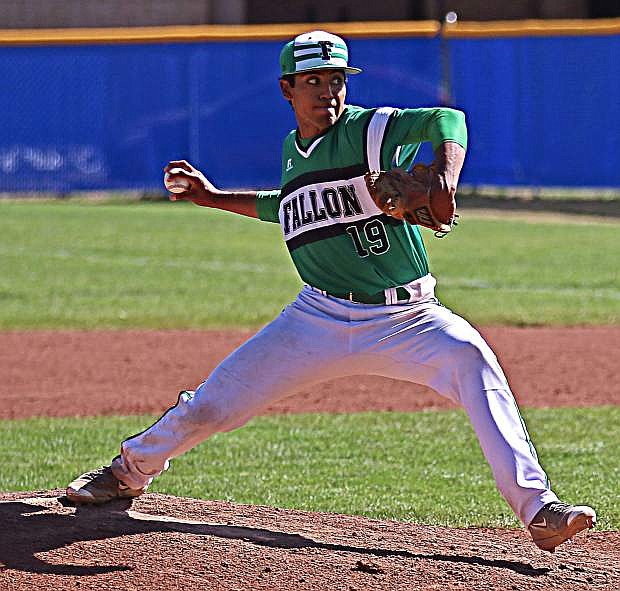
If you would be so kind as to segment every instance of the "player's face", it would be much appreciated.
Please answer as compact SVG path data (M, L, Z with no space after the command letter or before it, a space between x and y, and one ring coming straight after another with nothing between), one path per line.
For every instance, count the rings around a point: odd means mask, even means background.
M336 123L344 109L346 93L346 78L344 72L337 70L320 70L313 72L295 74L295 85L291 86L287 81L281 80L281 89L286 99L290 101L293 107L301 137L308 138L315 136L323 132Z

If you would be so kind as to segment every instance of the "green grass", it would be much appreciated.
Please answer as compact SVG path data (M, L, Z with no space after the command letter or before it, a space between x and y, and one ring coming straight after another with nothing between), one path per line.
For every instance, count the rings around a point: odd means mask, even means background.
M295 295L301 283L294 271L276 225L189 205L164 203L102 204L67 202L0 202L0 329L83 328L195 328L239 326L257 327L271 320ZM439 279L439 295L445 304L476 323L527 324L607 324L620 322L620 235L617 224L602 223L528 222L479 218L467 211L458 229L442 241L425 232L433 272Z
M67 203L21 203L0 203L0 267L5 271L0 278L0 329L27 328L112 328L135 327L170 328L243 325L257 326L271 319L283 302L296 292L298 281L292 271L275 225L255 223L247 219L179 204L98 205Z
M171 469L157 480L152 491L177 495L283 507L354 514L431 524L461 526L514 526L518 524L505 502L500 497L465 414L459 411L403 414L385 413L346 415L294 415L257 418L240 430L215 436L175 461ZM618 485L620 481L620 430L620 407L582 409L529 410L524 414L533 439L556 492L568 501L592 503L600 515L600 529L620 529L620 509ZM62 487L77 474L105 462L115 454L121 439L150 425L151 417L107 417L80 419L34 419L0 422L0 464L14 469L0 471L0 490L11 491Z
M453 235L441 240L426 240L433 272L438 279L438 294L443 303L460 314L480 324L553 325L610 324L620 322L620 225L593 223L582 224L562 222L479 219L468 213Z

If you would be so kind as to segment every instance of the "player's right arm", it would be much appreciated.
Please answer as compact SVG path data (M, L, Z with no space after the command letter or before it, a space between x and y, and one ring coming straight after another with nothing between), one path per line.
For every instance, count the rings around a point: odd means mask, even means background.
M168 173L173 169L183 169L175 174L170 175L171 180L181 177L189 183L190 188L182 193L170 193L170 200L188 200L200 206L215 208L255 218L259 217L257 209L257 200L261 198L267 198L278 193L277 191L268 192L250 191L237 191L233 192L221 190L214 186L204 174L185 160L169 162L164 169L164 173Z

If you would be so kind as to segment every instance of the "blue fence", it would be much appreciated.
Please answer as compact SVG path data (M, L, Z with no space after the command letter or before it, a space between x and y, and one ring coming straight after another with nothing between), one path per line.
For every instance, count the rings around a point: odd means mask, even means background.
M138 189L161 190L162 166L171 159L185 158L197 164L223 187L273 187L279 184L281 139L295 124L290 106L281 98L277 82L280 42L271 41L159 44L0 47L0 76L4 83L0 98L0 192ZM472 184L576 186L620 186L620 35L583 37L448 39L453 104L467 113L471 146L461 182ZM364 69L364 73L349 80L349 102L369 106L433 106L442 103L441 41L437 38L351 39L352 62ZM421 158L428 160L431 152L427 149Z

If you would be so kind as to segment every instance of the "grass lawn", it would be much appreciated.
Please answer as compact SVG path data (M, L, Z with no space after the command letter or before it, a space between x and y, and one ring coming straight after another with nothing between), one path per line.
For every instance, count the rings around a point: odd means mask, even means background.
M319 511L327 511L450 526L517 526L517 522L498 492L465 414L459 411L410 413L366 413L350 415L317 414L259 417L243 428L227 434L219 434L173 462L172 468L158 479L151 490L168 494ZM584 409L531 409L524 413L532 438L557 493L569 502L592 504L600 514L600 529L620 529L619 481L620 407ZM32 419L17 421L0 421L0 461L3 466L19 466L18 470L0 470L0 490L11 491L64 487L75 475L109 461L116 452L121 439L148 426L153 417L110 417L79 419Z
M0 329L83 328L207 328L238 326L257 327L269 321L294 297L301 284L290 262L277 225L184 204L159 203L103 204L72 202L0 202ZM438 294L444 304L478 324L550 325L607 324L620 322L620 235L617 224L492 219L466 211L458 228L442 241L425 232L433 273L438 279Z
M0 329L257 327L273 318L301 287L276 225L183 204L149 203L0 202ZM516 520L498 493L464 413L454 411L406 414L302 415L257 418L243 429L217 436L174 462L174 468L157 480L152 490L177 495L417 521L426 524L515 526ZM610 324L620 322L619 225L599 222L571 223L566 220L495 218L464 212L460 226L442 241L425 234L433 272L439 281L438 293L444 304L479 324L548 325ZM620 455L620 407L532 410L525 412L530 432L556 491L569 502L590 503L599 511L601 529L620 529ZM117 452L119 440L148 426L152 416L0 421L0 462L19 469L0 470L0 490L11 491L62 487L76 475L109 460Z

